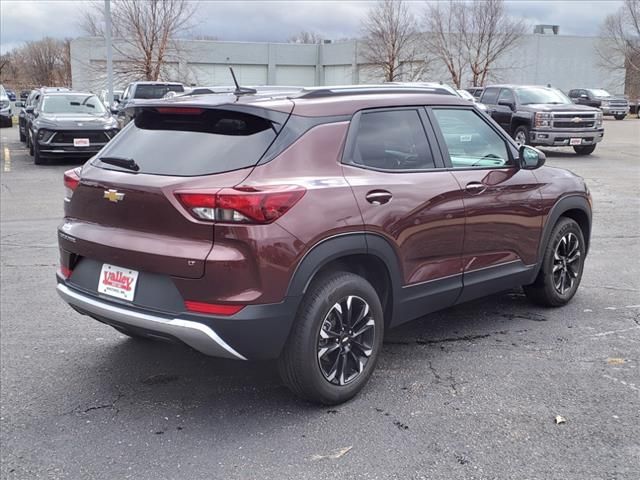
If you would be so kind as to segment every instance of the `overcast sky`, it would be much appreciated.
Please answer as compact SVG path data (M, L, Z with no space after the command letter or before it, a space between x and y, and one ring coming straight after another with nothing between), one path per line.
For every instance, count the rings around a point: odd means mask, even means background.
M198 2L193 33L215 36L222 40L281 42L301 30L318 32L328 39L350 38L359 36L360 22L372 5L371 1L304 1L300 0L284 1L220 1L202 0ZM0 51L3 53L29 40L36 40L44 36L59 37L73 37L83 35L78 23L82 11L88 4L81 0L0 0ZM590 36L597 35L601 22L607 14L615 12L622 4L622 0L594 1L548 0L529 1L525 0L506 0L510 15L524 19L531 24L560 24L560 34ZM413 1L409 5L418 16L425 5L423 1Z

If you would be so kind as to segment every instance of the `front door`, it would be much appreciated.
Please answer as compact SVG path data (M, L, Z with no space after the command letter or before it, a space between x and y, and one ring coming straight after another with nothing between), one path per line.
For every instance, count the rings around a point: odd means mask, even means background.
M459 302L519 285L522 280L528 278L537 260L537 252L542 230L542 203L539 183L532 171L520 169L515 162L517 152L496 128L469 108L433 108L430 112L447 164L462 189L466 217L463 252L464 287Z

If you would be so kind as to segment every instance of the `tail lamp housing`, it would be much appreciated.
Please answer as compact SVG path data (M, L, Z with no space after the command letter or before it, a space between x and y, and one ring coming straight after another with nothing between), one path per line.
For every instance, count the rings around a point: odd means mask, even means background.
M63 178L65 190L65 201L69 201L72 197L75 190L80 183L80 179L81 167L76 167L78 168L71 169L64 172Z
M176 192L176 197L190 214L198 220L217 222L243 224L267 224L271 223L283 215L299 201L306 191L303 187L292 185L259 187L243 186L222 189L214 193L190 192Z

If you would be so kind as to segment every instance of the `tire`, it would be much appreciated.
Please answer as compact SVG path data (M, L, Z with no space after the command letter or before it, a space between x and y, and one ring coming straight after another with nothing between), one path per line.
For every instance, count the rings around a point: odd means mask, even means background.
M534 283L523 287L527 297L536 304L548 307L557 307L565 305L573 298L579 286L583 271L585 256L585 243L582 231L577 223L573 220L562 216L555 226L551 234L547 245L545 249L541 269ZM568 286L566 282L570 282Z
M624 120L624 119L626 116L626 114L621 114L623 115L616 115L614 116L616 120Z
M27 134L27 146L29 151L29 155L34 156L34 150L30 132L28 133Z
M26 142L26 137L24 133L23 132L19 132L19 138L20 142Z
M592 153L595 149L597 145L589 145L587 146L574 146L573 148L576 154L581 155L588 155Z
M30 151L31 154L31 151L34 159L34 164L37 165L43 165L48 163L47 159L41 156L39 146L36 144L32 144Z
M517 144L520 146L527 143L529 140L529 130L526 126L522 125L515 129L514 134L513 132L513 137Z
M351 273L338 271L323 275L314 281L304 295L297 317L278 363L278 369L283 381L293 393L308 401L328 405L335 405L351 399L363 388L375 367L382 344L384 329L383 311L379 297L370 283L360 276ZM341 332L340 319L348 326L352 315L346 316L347 311L356 316L355 324L362 334L349 336L349 328Z

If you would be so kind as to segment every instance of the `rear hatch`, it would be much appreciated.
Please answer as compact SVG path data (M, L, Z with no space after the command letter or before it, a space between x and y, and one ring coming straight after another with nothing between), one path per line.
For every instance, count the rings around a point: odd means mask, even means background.
M199 278L204 275L205 261L214 243L214 227L212 223L198 220L188 213L177 198L174 192L192 190L214 192L222 188L236 186L245 179L275 139L289 114L241 105L219 105L212 107L148 106L91 161L83 167L80 181L66 205L65 221L61 228L60 242L63 249L78 256L132 269L187 278Z

